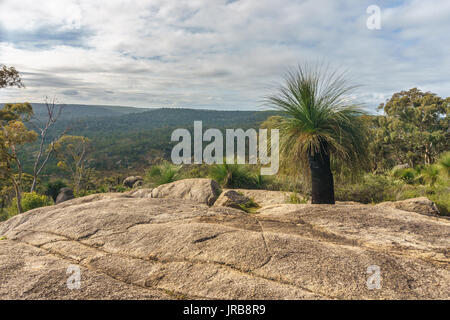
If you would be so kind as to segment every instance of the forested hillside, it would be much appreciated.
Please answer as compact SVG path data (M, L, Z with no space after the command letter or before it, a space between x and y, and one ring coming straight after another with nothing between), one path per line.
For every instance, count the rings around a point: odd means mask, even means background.
M133 113L116 115L116 114L111 115L107 112L104 112L103 116L97 116L93 119L91 115L89 118L80 118L69 121L60 121L55 127L55 129L60 129L66 126L70 127L71 134L82 135L90 137L99 136L113 133L124 134L140 132L151 129L187 127L192 126L194 121L202 121L205 127L228 127L232 128L253 126L252 125L259 124L270 116L277 114L272 111L226 111L183 109L173 109L163 108L144 111L140 109ZM95 109L99 108L95 105Z
M177 128L191 128L194 121L202 121L205 128L212 127L220 129L231 128L256 128L270 116L276 115L275 111L226 111L183 109L145 109L118 107L90 106L67 106L63 110L60 118L50 130L47 139L51 140L67 128L67 134L87 137L92 140L93 148L92 167L98 170L107 170L134 169L146 166L156 159L169 155L173 145L170 141L171 132ZM38 117L45 117L44 105L32 104L33 108ZM53 160L43 173L52 173L56 168L56 160ZM29 146L24 152L37 148L36 143ZM32 166L32 161L25 161L24 166L28 167Z
M123 115L133 113L138 113L144 111L148 109L130 107L116 106L88 105L67 104L63 105L63 111L60 117L61 120L68 121L78 119L87 119L95 117L106 117ZM46 107L45 103L31 103L33 108L34 116L39 120L45 120L48 116ZM0 105L5 105L5 103L0 103Z

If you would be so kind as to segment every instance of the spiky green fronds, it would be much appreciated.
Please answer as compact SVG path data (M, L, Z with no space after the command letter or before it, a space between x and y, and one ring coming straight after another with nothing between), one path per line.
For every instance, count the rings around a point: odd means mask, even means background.
M366 127L361 117L365 114L364 110L359 106L351 102L351 97L356 86L350 84L345 78L345 74L334 71L329 72L328 68L322 65L313 67L307 66L299 66L296 70L288 72L283 86L274 94L267 97L266 102L274 108L283 112L285 118L278 125L280 132L280 150L282 164L292 167L298 165L304 169L307 165L307 154L318 152L322 145L326 145L330 152L333 161L341 165L345 165L357 172L365 162L367 154L366 143L367 134ZM310 170L303 170L302 175Z

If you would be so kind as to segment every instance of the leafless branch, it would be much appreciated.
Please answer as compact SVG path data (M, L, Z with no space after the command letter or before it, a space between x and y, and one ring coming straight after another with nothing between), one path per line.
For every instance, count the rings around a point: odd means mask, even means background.
M47 96L45 99L45 104L47 112L47 119L45 123L40 126L30 121L31 124L38 132L40 136L40 141L39 150L35 159L33 170L33 180L30 192L33 192L36 186L37 178L38 176L46 165L51 155L54 151L53 144L60 138L70 129L66 127L61 134L56 138L52 140L49 144L49 148L45 149L45 142L47 135L48 131L56 122L59 118L65 106L57 104L56 97L53 97L51 102ZM40 122L36 117L35 119L36 122ZM43 155L45 155L43 161L41 161Z

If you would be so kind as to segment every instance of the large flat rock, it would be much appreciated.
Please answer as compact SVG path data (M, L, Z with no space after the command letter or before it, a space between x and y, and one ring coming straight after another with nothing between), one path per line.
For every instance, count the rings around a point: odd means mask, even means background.
M254 189L227 189L223 191L225 192L227 190L233 190L238 192L251 199L260 206L262 207L275 204L283 204L287 203L290 197L293 193L281 191L256 190Z
M101 194L71 200L54 206L36 209L14 217L0 224L0 237L5 236L7 240L0 240L0 299L179 299L439 299L449 299L450 285L450 236L450 224L449 220L399 210L395 208L356 204L334 205L274 205L262 208L256 215L225 207L212 207L192 200L164 198L135 198L126 194ZM66 272L69 265L78 265L81 271L81 288L70 290L65 283L69 276ZM381 274L381 289L367 288L368 266L379 266Z

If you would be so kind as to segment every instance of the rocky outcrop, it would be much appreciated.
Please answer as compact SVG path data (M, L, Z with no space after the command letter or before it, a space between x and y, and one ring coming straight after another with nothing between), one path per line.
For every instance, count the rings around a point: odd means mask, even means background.
M141 176L130 176L123 180L123 186L129 188L137 187L142 185L143 179Z
M151 195L152 198L162 198L183 199L190 200L212 206L220 193L220 187L216 181L209 179L185 179L166 184L165 184L153 189Z
M151 188L143 188L141 189L133 190L127 194L129 195L129 196L137 198L151 198L151 194L153 189Z
M242 205L250 201L260 207L275 204L284 204L289 202L290 198L297 197L298 201L304 200L300 195L294 195L293 193L278 191L255 190L247 189L224 189L220 194L220 187L214 180L208 179L186 179L179 180L169 184L162 185L154 189L148 188L133 190L127 193L129 196L139 198L166 198L164 197L192 200L200 203L204 203L209 205L230 207L242 210Z
M450 220L399 210L393 207L356 204L317 205L299 204L276 204L259 209L258 213L249 214L232 208L208 206L208 197L200 197L194 183L185 183L192 195L175 186L160 188L161 194L168 194L165 198L135 197L131 194L98 194L66 201L58 205L40 208L18 215L0 224L0 254L0 299L162 299L179 298L194 299L450 299ZM81 268L80 289L69 289L67 285L69 265ZM380 267L380 289L368 288L367 283L373 274L373 266ZM210 182L204 181L207 190L214 189ZM175 194L184 198L176 199Z
M62 202L70 200L74 198L76 198L75 197L72 190L70 188L64 187L65 188L61 188L55 201L56 204L62 203Z
M404 200L392 202L384 202L376 205L382 207L390 207L406 211L419 213L427 215L439 215L439 211L435 203L425 197L418 197L420 198L415 198Z
M254 190L250 189L232 189L238 192L251 199L260 206L262 207L275 204L283 204L288 203L291 197L296 197L300 201L304 199L299 195L295 195L294 193L281 191Z
M243 210L243 206L244 206L251 201L251 199L238 192L234 190L227 190L222 192L216 201L215 200L214 206L220 206L233 208L241 210Z
M171 183L165 184L155 188L144 188L130 191L124 194L128 196L136 198L160 198L183 199L190 200L202 204L213 205L220 193L220 187L214 180L208 179L185 179L183 180L179 180Z
M132 188L137 188L143 186L143 180L138 180L133 184Z

